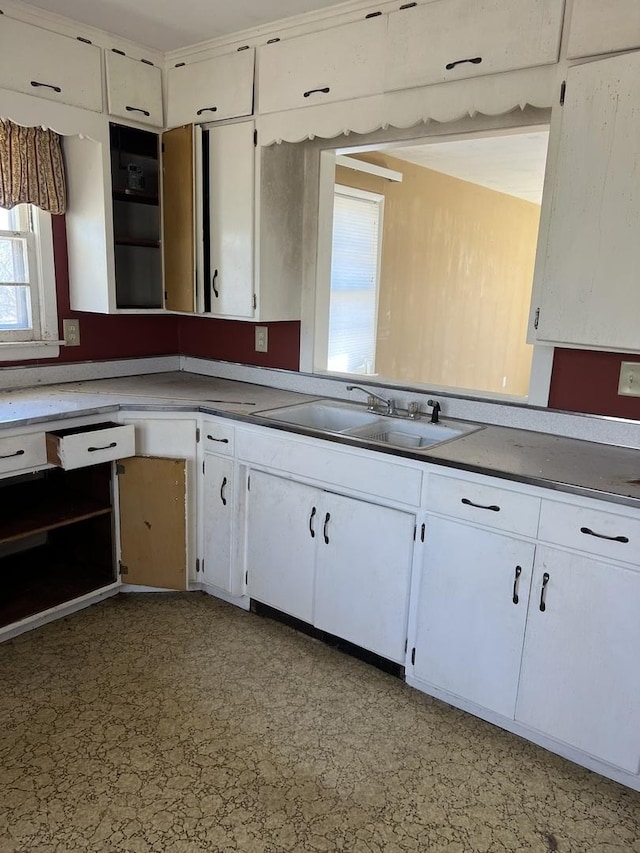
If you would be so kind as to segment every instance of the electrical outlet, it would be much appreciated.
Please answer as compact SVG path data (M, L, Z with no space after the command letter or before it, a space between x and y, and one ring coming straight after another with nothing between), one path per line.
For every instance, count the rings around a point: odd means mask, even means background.
M264 326L255 326L255 351L264 353L268 352L268 327Z
M80 335L79 320L75 319L63 319L63 332L65 344L67 346L80 346Z
M621 365L618 390L618 395L636 396L640 396L640 362L623 362Z

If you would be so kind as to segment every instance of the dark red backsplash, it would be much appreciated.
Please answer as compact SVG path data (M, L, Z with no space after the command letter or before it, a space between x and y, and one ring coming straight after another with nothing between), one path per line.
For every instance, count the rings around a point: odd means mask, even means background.
M549 401L549 407L571 411L605 415L640 420L640 397L619 396L617 392L619 378L620 366L623 361L640 361L640 355L590 351L557 348L555 352Z

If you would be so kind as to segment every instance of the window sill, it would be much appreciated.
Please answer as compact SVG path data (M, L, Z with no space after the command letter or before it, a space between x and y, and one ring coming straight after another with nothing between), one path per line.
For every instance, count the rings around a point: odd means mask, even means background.
M55 358L59 356L60 350L60 346L64 345L64 341L55 340L53 341L11 341L0 342L0 362L9 361L18 361L45 358Z

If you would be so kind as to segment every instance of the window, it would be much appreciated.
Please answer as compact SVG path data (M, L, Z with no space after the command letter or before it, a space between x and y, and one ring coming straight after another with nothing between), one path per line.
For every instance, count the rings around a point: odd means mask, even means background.
M20 204L10 210L0 208L0 361L42 357L55 357L58 352L54 265L50 215L29 204Z
M332 255L329 312L327 366L328 371L373 375L375 367L376 330L382 230L383 196L343 186L336 186L334 200Z

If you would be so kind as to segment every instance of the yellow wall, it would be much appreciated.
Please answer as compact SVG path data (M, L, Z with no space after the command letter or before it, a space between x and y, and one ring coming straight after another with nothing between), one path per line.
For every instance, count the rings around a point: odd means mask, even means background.
M402 172L405 178L400 184L338 167L335 182L384 194L385 201L376 362L376 372L385 378L521 395L527 395L532 349L525 342L540 210L538 205L509 196L374 151L360 158Z

